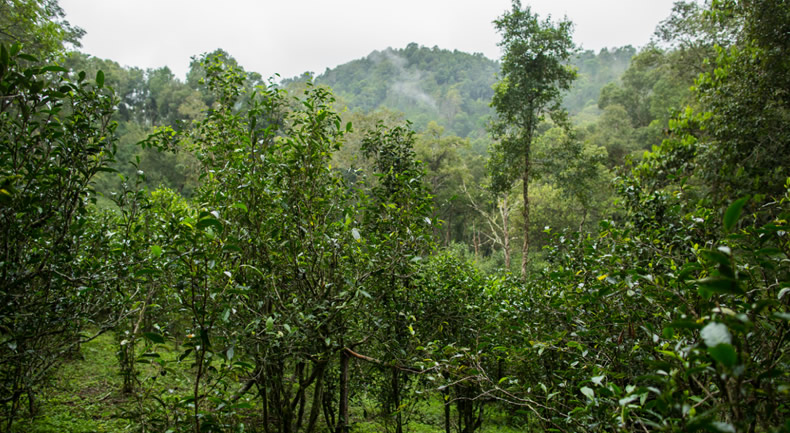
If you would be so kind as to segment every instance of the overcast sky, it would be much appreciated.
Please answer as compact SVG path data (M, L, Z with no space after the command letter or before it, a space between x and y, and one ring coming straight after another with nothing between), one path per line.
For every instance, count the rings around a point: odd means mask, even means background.
M191 56L222 48L236 58L245 69L258 72L267 77L277 73L288 78L309 71L317 73L388 47L402 48L412 41L425 46L481 53L492 59L500 58L499 38L491 22L510 7L510 0L140 0L59 0L70 22L86 30L82 51L99 57L112 59L123 65L152 68L168 65L179 78L185 77ZM648 42L657 24L669 15L674 0L521 0L542 18L550 14L555 19L566 16L575 23L574 41L583 48L596 50L630 44L640 48Z

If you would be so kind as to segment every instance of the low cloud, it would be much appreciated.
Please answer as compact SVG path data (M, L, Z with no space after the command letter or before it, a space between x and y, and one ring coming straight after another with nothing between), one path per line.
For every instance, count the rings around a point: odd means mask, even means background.
M369 57L373 62L378 63L386 61L395 66L398 74L390 86L390 91L399 94L419 103L427 105L436 111L437 107L436 100L421 89L420 82L422 76L422 72L416 69L410 71L406 68L408 61L394 52L390 47L385 50L373 52Z

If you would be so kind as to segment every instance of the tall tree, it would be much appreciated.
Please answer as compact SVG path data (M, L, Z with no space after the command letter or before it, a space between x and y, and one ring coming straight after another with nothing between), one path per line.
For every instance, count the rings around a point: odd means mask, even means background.
M548 113L557 124L566 124L567 112L560 106L562 92L569 89L577 73L567 64L574 51L574 44L571 37L572 23L566 19L553 23L550 18L542 20L527 7L522 9L520 0L513 0L512 9L494 22L497 29L502 35L501 46L504 52L502 60L501 79L495 86L495 93L491 104L496 111L496 118L492 125L492 133L497 139L491 149L490 167L494 189L498 191L510 190L519 179L523 182L523 221L522 274L526 275L529 247L529 183L532 176L531 148L537 127Z
M84 30L71 25L65 19L65 13L59 5L57 0L14 0L0 2L0 42L10 45L16 42L22 44L26 53L30 53L40 56L44 56L61 51L69 44L76 47L80 47L79 39L85 34Z

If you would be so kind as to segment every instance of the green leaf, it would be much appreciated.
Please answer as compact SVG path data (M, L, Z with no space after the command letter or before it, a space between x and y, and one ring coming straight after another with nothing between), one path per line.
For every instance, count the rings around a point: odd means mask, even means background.
M708 350L709 353L713 359L731 369L735 364L737 360L737 355L733 346L724 342L713 347L709 347Z
M165 341L164 337L157 333L151 332L146 332L142 334L144 338L154 343L159 344L163 344L166 342Z
M671 322L667 327L678 329L691 329L695 330L703 328L703 325L691 319L676 319Z
M251 265L243 264L242 263L241 268L248 268L252 269L255 273L261 277L264 277L264 274L257 268Z
M163 251L161 247L157 245L152 245L150 248L151 254L155 257L160 257L163 253Z
M96 83L99 88L102 88L104 85L104 81L105 79L104 74L102 70L98 70L96 76Z
M157 270L149 268L144 268L137 271L133 274L137 277L145 276L146 275L158 274L161 272Z
M178 360L179 362L182 361L190 355L193 350L192 348L188 348L188 349L184 351L180 356L179 354Z
M710 262L714 262L720 265L729 265L730 261L730 256L723 251L719 250L704 250L700 253L706 260Z
M741 215L742 209L750 197L746 196L739 199L734 202L729 206L725 212L723 220L724 230L727 232L731 231L737 222Z
M211 226L215 227L220 234L223 230L223 226L217 219L209 217L204 217L195 225L196 229L201 230Z
M235 252L241 252L242 250L238 245L234 244L225 244L222 249L224 250L222 251Z
M210 349L211 345L209 337L208 330L204 329L201 329L200 332L201 343L202 343L204 349Z
M594 390L586 386L581 388L581 391L588 399L593 400L595 399L595 395Z
M736 280L721 276L716 276L692 281L698 285L698 293L705 298L710 298L714 294L743 294L742 290L738 287Z
M774 257L783 255L783 251L777 248L773 247L771 248L763 248L756 251L756 254L765 256Z
M68 72L68 70L67 69L60 66L54 65L47 65L49 66L45 66L40 70L43 72Z

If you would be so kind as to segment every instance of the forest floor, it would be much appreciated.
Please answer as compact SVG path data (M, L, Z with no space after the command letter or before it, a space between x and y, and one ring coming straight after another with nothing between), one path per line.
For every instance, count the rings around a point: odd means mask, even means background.
M38 414L32 418L22 413L22 419L15 423L12 431L22 433L108 433L140 431L138 422L141 410L146 410L138 404L134 396L121 394L122 380L118 368L116 335L106 333L82 345L80 355L63 363L52 375L46 388L38 397ZM437 397L418 401L408 410L406 431L413 433L443 433L443 404ZM389 431L383 420L375 420L376 405L373 400L363 399L364 403L351 407L351 416L354 420L351 431L357 433L373 433ZM505 414L490 408L486 413L486 420L480 433L515 433L523 430L507 426ZM162 356L175 357L175 352L163 351ZM173 381L179 380L174 377L166 379ZM174 382L173 386L177 388L178 384Z
M128 420L124 419L124 412L132 402L120 393L122 380L117 371L117 361L114 336L108 332L81 346L81 359L70 360L61 365L53 374L48 385L38 398L39 411L35 418L27 418L15 424L14 431L34 433L101 433L106 432L110 433L128 431Z

